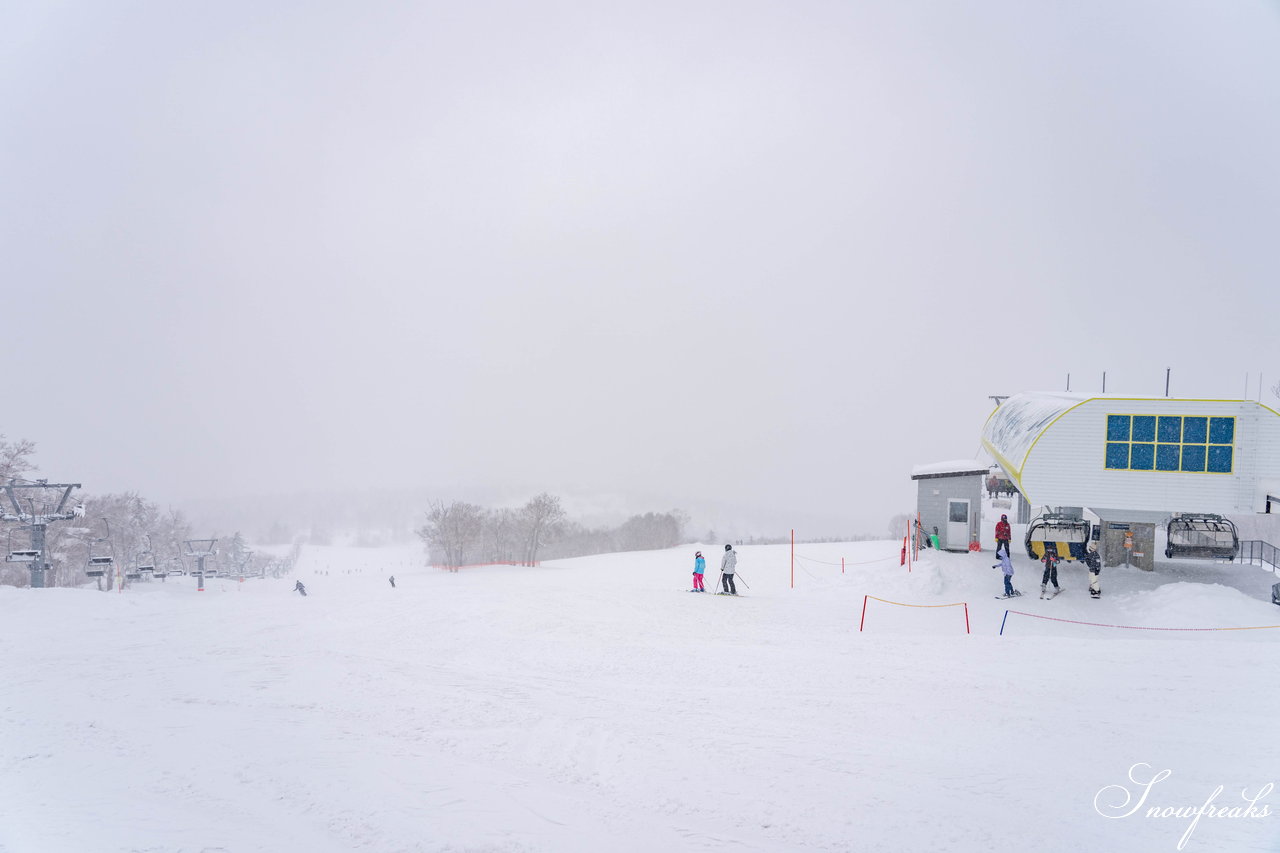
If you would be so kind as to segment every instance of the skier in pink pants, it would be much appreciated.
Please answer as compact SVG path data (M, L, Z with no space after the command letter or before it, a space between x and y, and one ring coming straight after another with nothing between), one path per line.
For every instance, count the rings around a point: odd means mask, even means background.
M695 565L693 573L693 591L700 592L705 592L704 582L705 560L699 550L695 555Z

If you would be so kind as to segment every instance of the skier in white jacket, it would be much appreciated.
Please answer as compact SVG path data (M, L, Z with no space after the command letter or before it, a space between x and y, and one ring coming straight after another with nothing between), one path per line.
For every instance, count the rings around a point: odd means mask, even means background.
M734 581L734 575L736 567L737 555L733 549L731 544L726 544L721 566L723 591L725 594L736 595L736 587Z

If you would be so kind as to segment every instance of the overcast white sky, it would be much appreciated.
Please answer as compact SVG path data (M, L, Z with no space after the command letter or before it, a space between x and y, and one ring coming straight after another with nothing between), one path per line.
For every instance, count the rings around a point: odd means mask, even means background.
M912 464L974 455L991 394L1072 387L1146 394L1161 394L1170 367L1173 394L1237 396L1280 382L1280 4L1258 0L1047 2L232 3L4 3L0 47L1 434L37 441L42 474L98 492L136 490L157 501L357 485L491 488L519 500L543 490L622 496L638 511L721 502L763 508L809 532L882 531L890 515L913 507Z

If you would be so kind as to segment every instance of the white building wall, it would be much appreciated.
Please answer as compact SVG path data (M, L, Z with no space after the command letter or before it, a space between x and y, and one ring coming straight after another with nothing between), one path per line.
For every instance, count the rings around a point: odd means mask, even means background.
M1262 512L1260 481L1280 480L1280 415L1253 402L1107 398L1090 399L1067 411L1043 432L1028 452L1020 480L1026 496L1033 505L1076 505L1173 512ZM1235 418L1233 469L1231 474L1172 471L1110 470L1105 465L1107 418L1109 414L1231 416Z

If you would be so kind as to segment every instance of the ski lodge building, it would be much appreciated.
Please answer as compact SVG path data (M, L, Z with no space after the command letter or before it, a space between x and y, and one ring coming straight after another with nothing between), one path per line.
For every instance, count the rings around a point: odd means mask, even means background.
M1086 509L1098 518L1105 533L1121 532L1136 566L1153 569L1154 527L1176 514L1239 516L1280 510L1280 413L1255 401L1158 398L1037 392L1012 395L993 411L982 430L982 444L1030 504L1079 518ZM1115 564L1114 551L1103 536L1103 563Z

